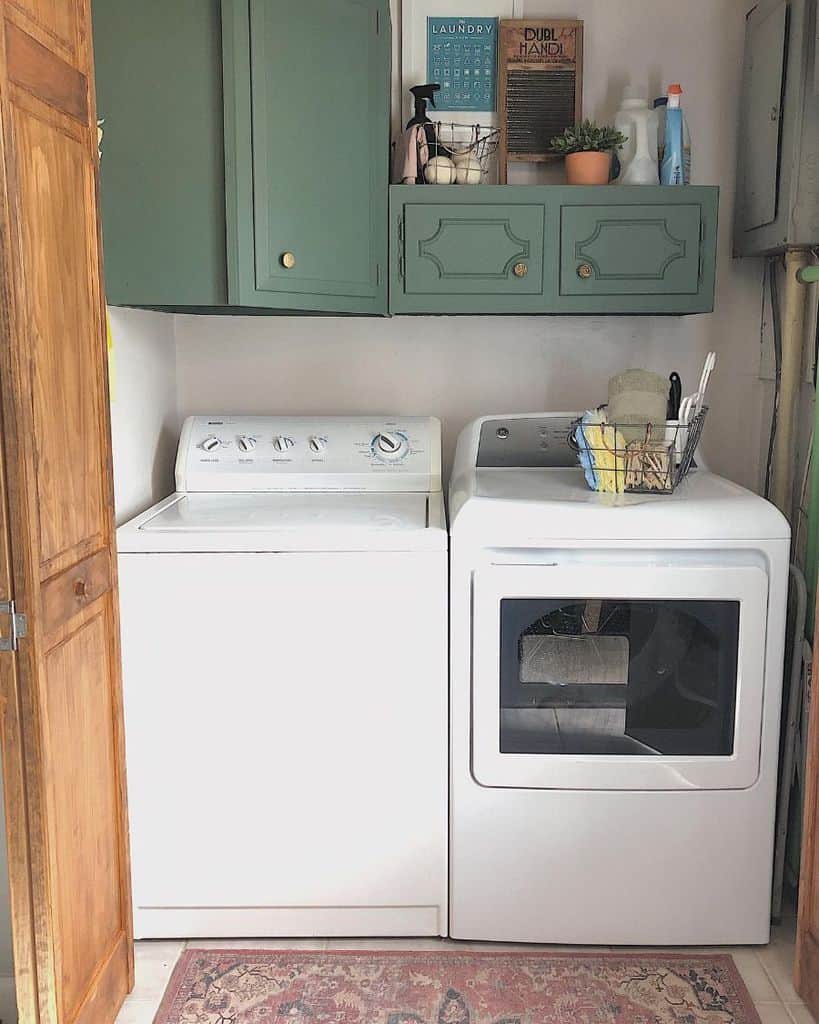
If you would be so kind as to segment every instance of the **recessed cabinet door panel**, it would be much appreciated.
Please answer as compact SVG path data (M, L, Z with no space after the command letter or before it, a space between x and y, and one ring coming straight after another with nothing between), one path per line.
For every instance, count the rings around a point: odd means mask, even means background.
M639 206L620 205L576 206L564 205L561 210L560 296L672 295L695 295L700 287L700 243L702 216L699 204Z
M405 293L412 295L541 295L543 288L544 207L537 205L493 205L437 204L407 204L405 208Z
M226 31L226 138L230 301L234 304L347 312L386 312L386 273L389 29L388 13L381 0L301 0L296 4L226 0L222 8Z

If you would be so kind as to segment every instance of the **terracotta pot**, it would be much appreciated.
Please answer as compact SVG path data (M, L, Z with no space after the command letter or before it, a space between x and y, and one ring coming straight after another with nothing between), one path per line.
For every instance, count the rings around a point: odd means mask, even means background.
M571 154L566 156L565 160L567 184L572 185L608 185L611 170L612 156L611 152L586 151Z

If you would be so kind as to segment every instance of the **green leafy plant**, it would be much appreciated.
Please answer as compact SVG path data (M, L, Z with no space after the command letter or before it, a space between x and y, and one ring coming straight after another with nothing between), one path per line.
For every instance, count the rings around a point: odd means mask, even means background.
M559 155L566 156L574 153L594 151L599 152L611 151L621 146L627 141L627 137L612 126L598 126L595 122L588 120L564 129L563 133L552 138L549 145L550 150Z

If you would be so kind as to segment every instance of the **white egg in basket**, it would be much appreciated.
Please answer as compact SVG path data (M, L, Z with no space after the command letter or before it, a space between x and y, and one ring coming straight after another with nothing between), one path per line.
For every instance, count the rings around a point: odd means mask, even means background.
M480 160L474 156L470 155L463 155L460 159L456 158L455 163L455 179L457 184L475 185L480 184L483 176L483 170Z
M424 175L428 183L433 184L449 185L454 183L456 179L456 166L451 159L445 156L437 156L430 159L424 167Z

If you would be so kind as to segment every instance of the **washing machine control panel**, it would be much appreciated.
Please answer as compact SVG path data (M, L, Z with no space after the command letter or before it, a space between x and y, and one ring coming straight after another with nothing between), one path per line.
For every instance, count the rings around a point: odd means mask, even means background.
M440 490L441 441L439 420L422 417L323 417L223 416L192 416L184 422L176 463L177 491L431 491Z

